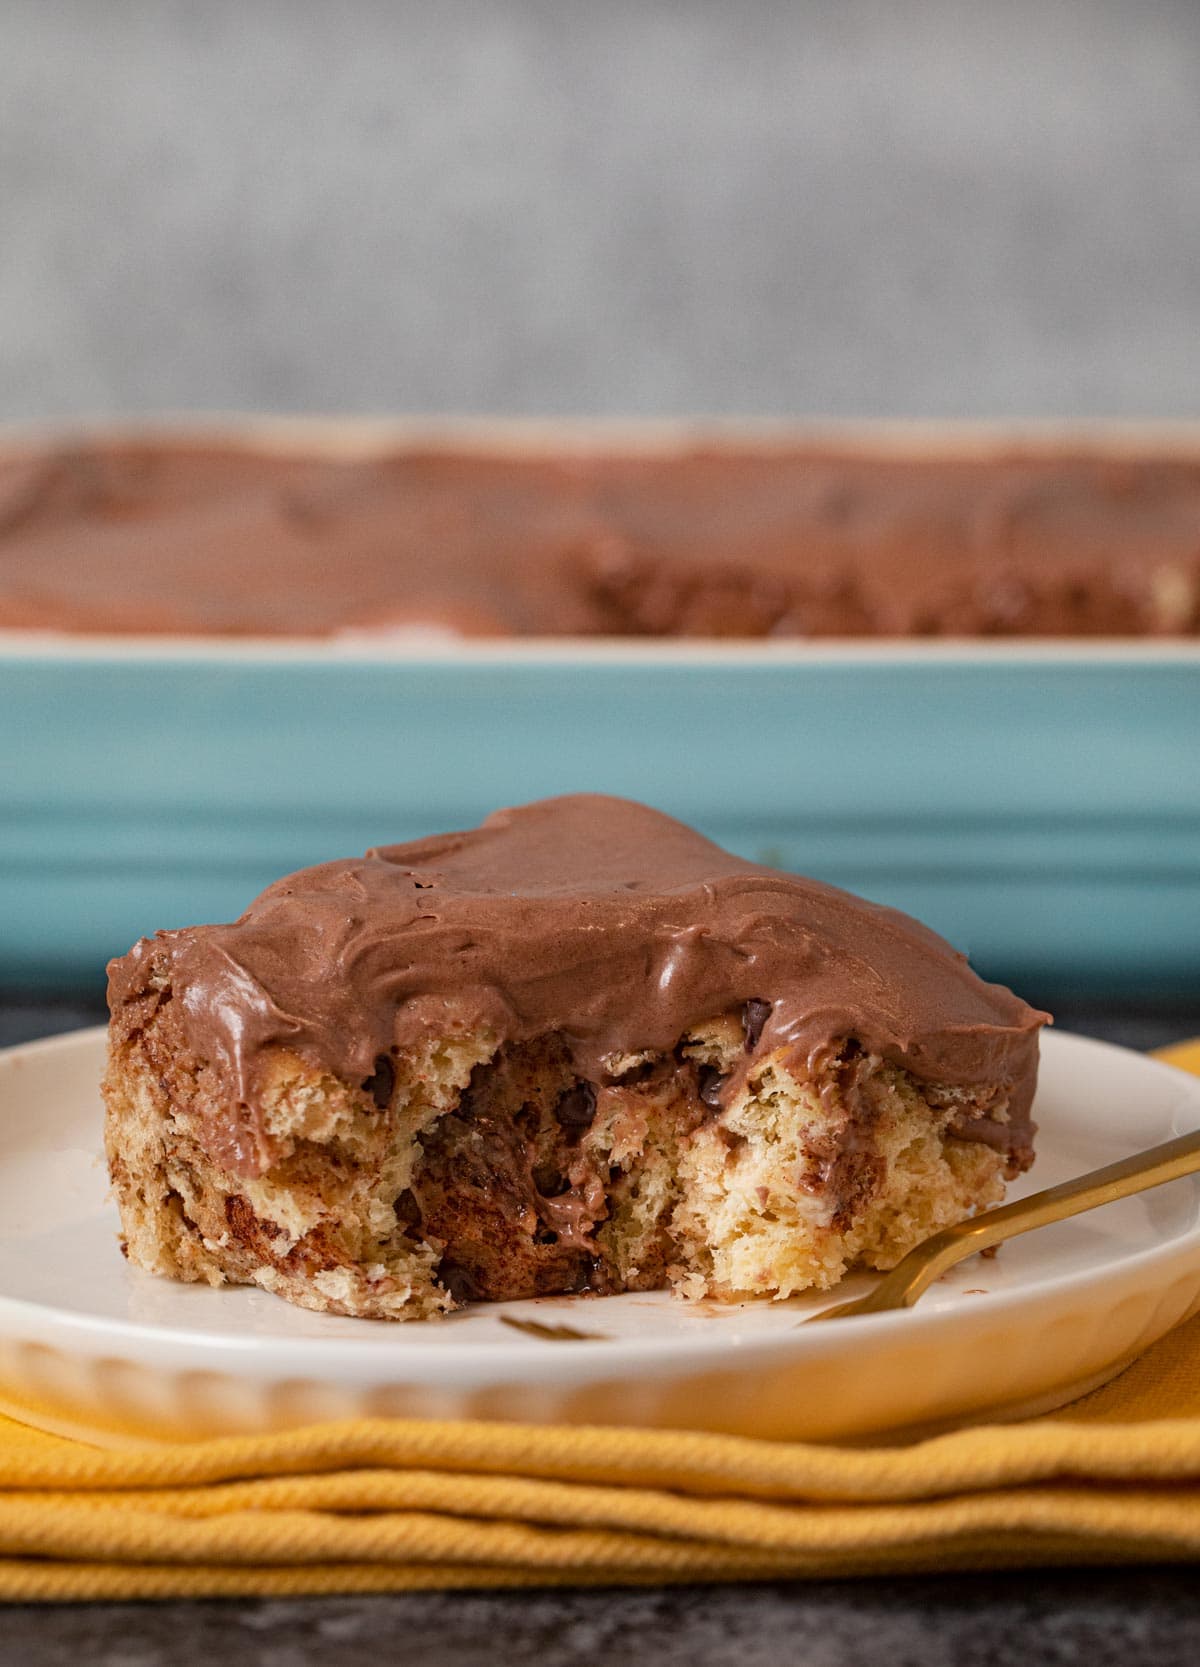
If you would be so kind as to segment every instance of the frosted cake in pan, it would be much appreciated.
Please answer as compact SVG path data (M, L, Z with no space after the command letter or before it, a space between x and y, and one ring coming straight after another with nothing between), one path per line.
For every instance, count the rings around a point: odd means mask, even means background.
M0 627L103 633L308 637L431 626L469 637L691 637L1188 636L1200 632L1200 454L1108 445L946 442L939 444L701 437L636 444L598 433L591 442L517 440L499 426L493 441L422 437L355 450L331 423L326 442L256 443L253 425L227 438L114 438L18 447L0 455Z

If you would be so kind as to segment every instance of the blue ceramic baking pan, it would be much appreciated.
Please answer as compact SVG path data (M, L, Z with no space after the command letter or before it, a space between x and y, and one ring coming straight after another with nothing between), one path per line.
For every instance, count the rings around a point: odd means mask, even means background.
M1200 644L1163 642L783 643L418 642L379 644L90 639L11 631L0 638L0 982L63 987L94 982L107 958L156 928L233 917L267 882L300 865L475 822L494 807L563 791L598 790L638 797L687 820L740 853L814 875L917 914L969 953L981 971L1028 986L1190 992L1200 988ZM961 431L906 430L911 444L957 447ZM337 450L354 451L365 431L361 425L334 430ZM287 425L287 443L314 444L306 425Z

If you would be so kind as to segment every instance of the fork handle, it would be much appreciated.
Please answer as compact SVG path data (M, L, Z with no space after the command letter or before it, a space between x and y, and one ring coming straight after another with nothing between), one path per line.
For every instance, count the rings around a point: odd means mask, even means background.
M1060 1221L1200 1170L1200 1129L964 1221L936 1233L909 1252L867 1296L852 1306L855 1313L870 1313L911 1306L940 1275L966 1257L1034 1229Z

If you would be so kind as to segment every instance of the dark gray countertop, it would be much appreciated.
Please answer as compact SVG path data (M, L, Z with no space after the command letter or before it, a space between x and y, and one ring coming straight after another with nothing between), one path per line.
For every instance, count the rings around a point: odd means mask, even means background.
M0 1667L53 1667L72 1658L105 1667L210 1667L213 1663L297 1667L326 1662L348 1667L402 1660L428 1667L488 1667L495 1663L537 1662L540 1667L581 1667L594 1662L653 1662L656 1667L802 1663L806 1667L1003 1667L1056 1667L1085 1662L1090 1667L1181 1667L1200 1659L1200 1583L1193 1568L1036 1572L645 1590L405 1594L396 1596L130 1604L18 1605L0 1610ZM1054 1010L1062 1027L1143 1048L1200 1033L1200 1000L1170 1008L1137 1002L1081 1003L1050 992L1023 992ZM0 1045L103 1020L103 1008L94 998L48 1000L12 992L0 1001Z
M312 1662L354 1667L399 1663L436 1667L511 1667L528 1662L543 1667L641 1667L726 1667L885 1667L1130 1667L1184 1667L1200 1658L1200 1589L1193 1570L1075 1572L633 1591L454 1593L279 1601L17 1607L0 1620L0 1662L21 1667L58 1667L70 1658L109 1667L207 1667L255 1662L267 1667L305 1667Z

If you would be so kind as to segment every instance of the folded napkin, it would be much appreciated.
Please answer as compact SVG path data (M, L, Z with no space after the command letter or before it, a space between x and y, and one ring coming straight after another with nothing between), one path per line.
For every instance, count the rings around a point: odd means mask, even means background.
M1200 1557L1200 1322L1199 1317L1167 1336L1116 1380L1053 1416L1017 1425L982 1426L898 1447L855 1449L676 1432L380 1420L327 1425L267 1436L105 1451L0 1419L0 1598L28 1600L321 1593L447 1587L640 1583L850 1575L1031 1565L1182 1560ZM1200 1042L1162 1055L1200 1075Z

